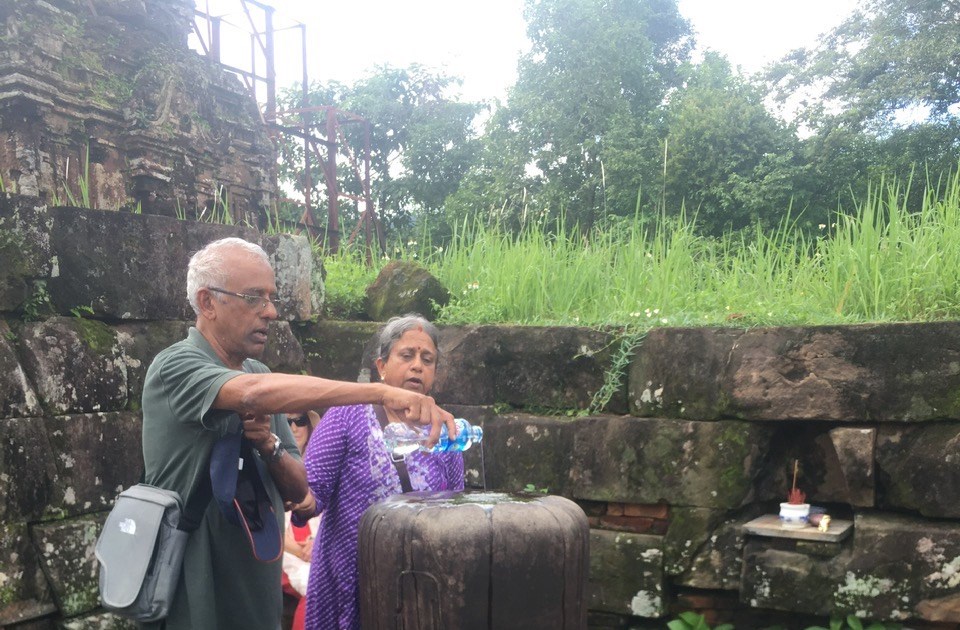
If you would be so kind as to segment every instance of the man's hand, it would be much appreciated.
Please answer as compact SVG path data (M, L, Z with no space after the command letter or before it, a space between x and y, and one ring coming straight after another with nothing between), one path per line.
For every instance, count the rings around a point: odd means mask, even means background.
M311 518L316 515L316 511L317 507L315 498L309 490L301 503L285 502L285 509L290 510L301 519L306 520Z
M266 414L258 415L250 413L242 416L244 435L260 453L272 453L273 443L273 439L271 435L271 416Z
M404 421L412 423L431 424L431 429L426 444L428 448L436 444L439 439L442 425L446 425L449 438L453 439L457 436L457 431L452 414L442 409L437 405L432 397L395 387L385 386L385 391L382 402L384 408L395 413Z

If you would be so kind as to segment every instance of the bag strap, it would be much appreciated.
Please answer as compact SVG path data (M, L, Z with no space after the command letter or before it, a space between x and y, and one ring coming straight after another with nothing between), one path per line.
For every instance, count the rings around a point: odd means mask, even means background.
M193 487L197 490L191 493L191 499L182 507L180 519L177 529L182 531L191 532L197 529L201 522L207 506L212 498L212 487L209 472L209 454L208 452L199 483ZM139 483L145 484L145 464L141 472Z
M398 474L403 493L412 492L413 490L405 460L392 457L390 457ZM389 421L382 406L374 405L374 410L382 429Z

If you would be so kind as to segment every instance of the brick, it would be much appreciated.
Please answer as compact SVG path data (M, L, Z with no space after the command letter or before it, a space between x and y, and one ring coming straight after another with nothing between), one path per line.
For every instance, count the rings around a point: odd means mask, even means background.
M613 530L640 533L650 533L655 521L652 519L641 517L611 516L605 516L600 518L600 527Z
M627 516L642 517L646 517L658 519L667 519L669 515L669 505L665 503L647 504L636 504L628 503L623 505L623 515Z

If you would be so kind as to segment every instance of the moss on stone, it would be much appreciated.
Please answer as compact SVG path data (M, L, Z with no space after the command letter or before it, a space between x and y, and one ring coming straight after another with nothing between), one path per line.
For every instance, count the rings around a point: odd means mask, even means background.
M719 472L717 490L721 503L725 505L738 505L749 492L752 480L747 472L743 468L743 462L748 460L755 445L751 443L750 437L754 435L749 426L740 422L724 422L718 440L718 463L721 468Z
M17 600L19 596L17 588L13 585L7 585L0 587L0 607L6 606Z
M29 273L28 265L22 254L25 248L24 238L20 232L5 225L5 221L0 218L0 260L4 261L4 265L0 265L0 286L7 285L17 281L25 281Z
M88 347L95 352L102 355L111 353L117 342L116 337L111 328L101 322L82 318L76 318L73 322L75 329L80 337L81 341Z
M680 575L688 569L691 561L703 543L713 532L715 526L721 515L719 511L702 508L678 507L672 507L670 511L670 524L663 541L662 549L664 557L664 572L669 575Z

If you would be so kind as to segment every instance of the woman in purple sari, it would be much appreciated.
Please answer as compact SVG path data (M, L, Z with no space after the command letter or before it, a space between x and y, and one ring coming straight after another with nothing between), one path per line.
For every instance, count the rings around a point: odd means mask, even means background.
M309 484L323 517L314 547L307 592L306 630L354 630L359 628L358 533L360 517L370 505L402 491L443 490L458 491L464 489L464 467L461 453L428 454L416 451L395 464L384 446L381 428L388 422L401 420L379 406L356 405L331 408L324 416L310 440L304 459ZM375 362L382 382L428 395L435 379L438 356L438 332L435 326L417 314L388 320L379 335L379 353Z

